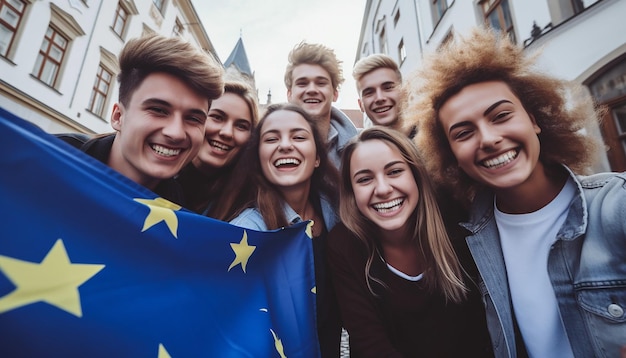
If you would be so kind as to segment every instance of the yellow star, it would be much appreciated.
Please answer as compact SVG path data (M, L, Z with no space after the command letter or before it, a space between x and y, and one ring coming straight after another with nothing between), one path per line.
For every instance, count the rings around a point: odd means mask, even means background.
M243 272L245 273L247 264L249 259L256 248L256 246L252 246L248 245L247 238L247 233L244 229L244 231L242 239L239 244L233 243L230 244L232 249L235 253L236 257L235 258L227 270L229 271L238 264L241 264Z
M57 307L82 318L82 311L78 287L98 273L106 265L88 264L71 264L62 240L58 239L41 263L34 263L0 255L0 269L17 288L0 299L0 313L41 301Z
M163 345L164 344L159 344L158 354L158 358L171 358L170 354L168 352Z
M315 294L316 294L316 286L314 286L311 290L312 293Z
M150 211L144 222L144 225L142 231L143 232L160 222L164 221L174 237L177 238L177 234L178 220L174 211L180 210L181 206L175 204L165 199L159 197L151 200L147 199L134 199L134 200L147 206L150 210Z
M307 236L312 239L313 237L312 230L314 223L313 219L312 221L311 219L307 225L306 232Z
M274 339L275 345L275 347L281 358L286 358L286 356L284 352L284 348L282 342L274 332L271 328L270 331L271 332Z

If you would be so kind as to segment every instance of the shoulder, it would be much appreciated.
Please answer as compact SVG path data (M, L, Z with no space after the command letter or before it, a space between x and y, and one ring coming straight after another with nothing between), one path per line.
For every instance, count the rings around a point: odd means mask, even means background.
M241 227L254 230L263 231L267 230L265 223L261 214L256 208L248 208L243 211L236 217L230 221L230 224Z
M55 134L55 138L56 137L69 144L76 148L80 148L87 142L92 138L88 135L83 133L61 133L59 134Z
M606 172L585 176L575 176L581 185L585 189L590 189L599 188L607 186L614 186L626 190L626 172Z

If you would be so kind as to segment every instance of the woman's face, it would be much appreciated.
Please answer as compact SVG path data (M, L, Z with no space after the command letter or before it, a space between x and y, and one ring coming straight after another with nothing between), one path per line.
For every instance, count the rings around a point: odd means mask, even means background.
M233 160L249 140L252 128L252 115L247 103L243 98L234 93L226 92L219 98L213 101L211 105L205 127L205 134L203 144L197 156L194 160L194 165L203 172L209 173L215 170L231 164Z
M374 139L360 143L351 155L350 164L350 178L357 207L362 214L380 228L383 235L405 235L408 229L407 224L414 213L419 197L419 189L409 166L402 156L400 151L394 146L385 141Z
M315 168L320 166L312 129L308 122L299 113L287 110L278 110L268 115L260 129L259 158L263 174L271 183L282 189L288 189L304 185L308 187Z

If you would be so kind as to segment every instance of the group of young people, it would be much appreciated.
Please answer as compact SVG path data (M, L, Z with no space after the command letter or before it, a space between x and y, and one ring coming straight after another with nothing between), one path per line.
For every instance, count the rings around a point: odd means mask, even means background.
M115 133L92 138L70 135L60 137L161 196L200 214L253 230L271 230L312 219L318 338L322 357L339 357L342 326L348 331L352 357L470 356L475 357L617 357L626 343L626 173L605 173L585 176L596 144L582 129L597 118L597 110L588 95L569 82L554 78L535 68L531 57L506 37L487 29L476 29L470 34L458 37L425 59L419 70L404 85L396 62L381 53L360 60L353 69L361 109L374 125L359 132L344 113L332 106L344 77L334 51L320 44L299 43L291 50L285 75L288 103L272 104L259 113L254 89L240 79L230 78L213 58L179 39L153 35L129 41L120 55L119 99L110 118Z

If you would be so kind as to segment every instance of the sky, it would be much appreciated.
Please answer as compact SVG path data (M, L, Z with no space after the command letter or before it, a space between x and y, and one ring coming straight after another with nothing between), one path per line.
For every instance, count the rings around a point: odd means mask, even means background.
M358 109L357 94L351 73L354 64L365 4L365 0L324 0L310 1L288 0L191 0L197 13L221 61L225 61L232 51L241 35L251 68L254 73L259 96L260 103L266 103L268 90L272 92L272 103L285 102L287 97L283 78L289 52L294 46L302 41L324 44L334 50L338 58L342 62L345 81L340 88L338 101L333 104L338 108L347 109Z

